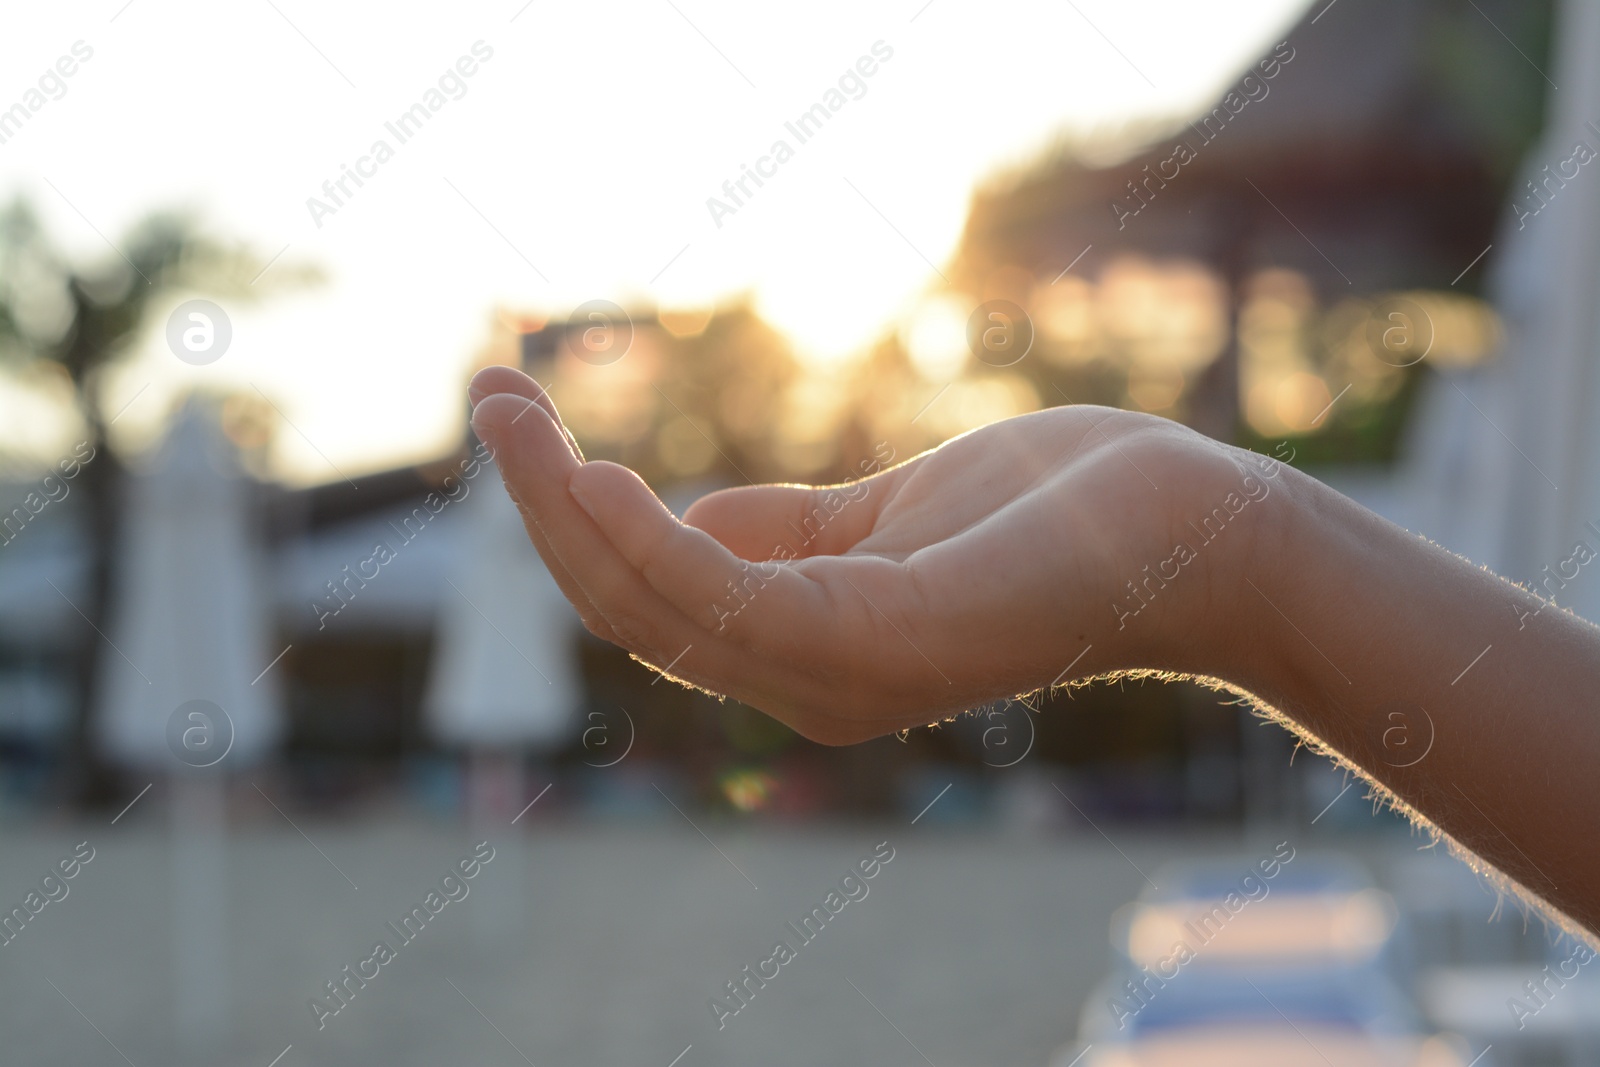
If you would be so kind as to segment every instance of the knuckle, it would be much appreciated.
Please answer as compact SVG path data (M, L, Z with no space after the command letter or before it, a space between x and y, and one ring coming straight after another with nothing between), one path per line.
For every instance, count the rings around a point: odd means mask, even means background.
M629 612L615 612L605 615L605 621L612 632L611 640L624 647L647 656L654 656L657 644L655 628L642 617Z

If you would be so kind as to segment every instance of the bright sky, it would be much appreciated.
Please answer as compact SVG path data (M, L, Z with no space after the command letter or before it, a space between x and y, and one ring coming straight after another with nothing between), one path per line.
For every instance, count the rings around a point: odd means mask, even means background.
M235 330L230 350L214 364L192 367L171 356L157 327L109 391L113 405L135 398L118 429L156 426L177 394L194 383L262 389L295 425L280 435L278 463L289 480L319 481L436 454L456 439L464 416L463 375L498 305L562 312L586 300L697 305L743 292L813 360L842 359L879 334L923 290L956 246L973 186L1068 135L1184 112L1212 96L1301 13L1307 0L1152 0L816 2L784 8L716 0L637 0L615 3L312 4L306 0L97 0L73 5L12 5L0 18L0 111L17 102L79 40L94 53L0 150L0 198L26 192L61 239L84 256L114 255L105 244L151 208L191 206L217 234L247 239L264 259L319 264L330 278L323 287L253 305L225 302ZM825 95L875 45L892 52L820 132L803 145L784 127ZM783 138L794 152L719 228L705 202ZM306 202L384 139L394 153L333 213L314 220ZM473 75L446 84L445 104L404 144L387 128L481 42ZM15 400L0 400L0 433L23 433L44 434Z

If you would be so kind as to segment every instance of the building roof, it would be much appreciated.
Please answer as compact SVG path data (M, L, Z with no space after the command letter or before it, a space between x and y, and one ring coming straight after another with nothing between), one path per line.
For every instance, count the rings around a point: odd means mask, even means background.
M1259 265L1301 269L1320 289L1366 291L1445 284L1491 241L1509 168L1498 131L1506 121L1460 88L1460 67L1478 61L1460 38L1493 37L1495 61L1517 65L1517 83L1542 82L1542 75L1495 26L1521 24L1547 5L1483 0L1481 13L1439 0L1340 0L1315 4L1289 33L1273 78L1262 78L1256 63L1238 72L1212 104L1154 134L1122 162L1090 166L1072 158L1054 159L1011 183L975 196L963 245L964 267L979 276L992 267L1014 263L1050 278L1092 243L1083 268L1089 273L1118 252L1192 257L1211 263L1231 277ZM1187 162L1175 160L1180 143L1193 153Z

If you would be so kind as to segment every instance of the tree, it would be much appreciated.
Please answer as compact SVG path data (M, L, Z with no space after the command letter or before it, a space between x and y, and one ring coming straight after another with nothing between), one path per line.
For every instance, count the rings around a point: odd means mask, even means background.
M81 493L90 555L86 596L74 606L103 631L116 567L117 492L123 468L108 443L107 426L116 413L107 413L102 394L103 370L128 352L153 317L168 310L176 292L194 292L240 301L258 299L273 290L318 280L313 268L280 266L258 284L266 263L248 249L206 236L191 217L174 213L155 213L134 226L114 252L94 262L74 262L47 233L28 204L20 198L0 213L0 360L19 368L42 360L57 365L72 383L83 438L95 451L75 481L75 491ZM111 780L91 747L88 719L96 698L96 658L109 652L94 629L87 627L73 658L80 687L66 753L71 793L90 803L105 796Z

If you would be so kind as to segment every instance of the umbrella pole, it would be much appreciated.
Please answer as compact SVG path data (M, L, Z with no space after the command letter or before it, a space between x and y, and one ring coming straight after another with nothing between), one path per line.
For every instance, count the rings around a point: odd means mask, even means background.
M227 972L225 794L221 775L179 773L172 775L169 811L173 955L175 1010L174 1023L179 1049L193 1058L215 1049L230 1031Z
M522 931L526 888L526 851L522 843L521 825L511 825L523 805L524 783L523 763L519 751L479 746L470 750L468 758L468 813L473 843L488 841L497 853L479 891L484 893L479 906L473 909L469 922L472 939L480 950L506 944L509 935Z

